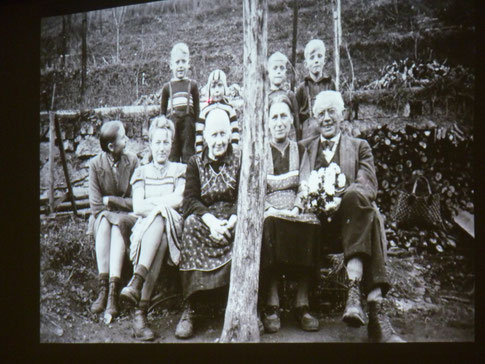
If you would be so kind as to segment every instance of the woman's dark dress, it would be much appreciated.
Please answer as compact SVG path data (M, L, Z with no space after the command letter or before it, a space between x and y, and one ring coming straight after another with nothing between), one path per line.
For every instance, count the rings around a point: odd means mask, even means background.
M230 273L230 265L234 233L227 245L216 244L209 238L210 230L201 219L202 215L208 212L220 219L228 219L237 212L237 198L240 162L239 153L229 145L225 155L217 161L213 161L208 156L206 147L201 155L194 155L189 161L186 174L186 185L184 195L184 229L180 246L181 258L179 268L181 275L184 299L198 291L209 290L225 286L229 283Z
M268 268L279 269L284 268L286 273L307 271L315 266L319 257L320 225L318 220L313 214L301 213L295 217L282 214L266 212L263 231L263 240L261 258L261 271ZM269 163L267 192L266 199L266 210L270 207L292 210L294 206L299 206L297 195L299 183L300 163L304 153L304 148L290 140L283 153L271 144L271 155L272 159Z

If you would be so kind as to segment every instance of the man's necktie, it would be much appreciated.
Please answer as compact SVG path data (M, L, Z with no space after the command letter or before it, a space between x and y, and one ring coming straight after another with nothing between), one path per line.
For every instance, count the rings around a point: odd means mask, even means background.
M333 141L326 140L322 141L322 146L323 150L328 150L326 149L330 150L332 149L335 143L334 141Z

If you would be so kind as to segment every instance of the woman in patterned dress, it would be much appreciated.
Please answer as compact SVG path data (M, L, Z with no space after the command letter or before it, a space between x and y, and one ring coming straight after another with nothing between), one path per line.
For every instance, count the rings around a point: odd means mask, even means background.
M300 176L309 173L307 156L303 147L288 138L289 132L293 121L291 101L284 94L271 99L269 108L270 150L268 160L267 193L265 203L265 216L261 257L261 279L263 288L262 292L267 293L262 320L266 332L273 333L280 329L278 284L282 274L293 276L298 279L298 289L295 301L295 313L302 329L308 331L317 331L320 323L309 312L308 293L311 273L316 264L319 252L320 223L314 214L302 213L302 205L297 194L299 186Z
M205 128L203 134L207 144L201 155L193 156L189 161L187 168L183 207L185 220L183 235L181 241L181 258L179 267L186 306L177 327L175 335L179 338L187 338L193 336L193 294L200 291L211 290L228 285L230 277L230 266L232 247L235 233L234 229L236 222L238 183L239 179L240 161L239 152L230 146L231 131L228 113L220 109L215 109L207 115Z
M100 286L98 296L89 309L94 313L104 312L114 318L119 312L118 298L120 285L120 279L126 247L128 246L131 229L137 218L131 214L132 204L130 179L138 164L137 156L125 152L126 139L125 130L121 121L110 121L103 124L100 131L100 143L102 152L92 159L89 166L89 200L92 213L89 221L88 234L92 234L95 239L95 247Z
M171 265L178 265L180 259L179 242L183 226L183 219L177 210L181 210L184 190L186 165L169 161L174 131L174 123L162 115L153 119L148 133L152 159L151 163L139 167L135 171L131 180L133 192L133 203L134 211L138 218L131 235L130 256L135 268L133 277L127 286L122 290L121 295L123 299L136 305L133 325L135 337L144 341L153 340L154 334L147 324L147 312L152 292L160 271L161 266L164 261Z

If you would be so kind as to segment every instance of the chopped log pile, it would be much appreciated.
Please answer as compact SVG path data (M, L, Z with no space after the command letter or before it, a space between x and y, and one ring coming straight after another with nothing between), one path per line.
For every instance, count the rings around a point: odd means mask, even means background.
M391 247L398 247L413 251L428 250L442 252L447 249L456 248L456 239L448 232L452 227L453 218L462 210L474 214L473 164L472 153L473 135L454 124L444 125L418 125L396 123L380 125L374 128L366 128L355 123L345 125L347 132L368 140L373 151L379 187L377 198L377 204L386 218L387 236ZM411 191L414 178L418 175L424 175L429 181L432 192L441 194L441 214L445 222L446 232L442 230L424 230L416 228L409 230L398 229L391 217L391 212L397 201L399 190ZM417 194L424 194L428 192L418 185Z

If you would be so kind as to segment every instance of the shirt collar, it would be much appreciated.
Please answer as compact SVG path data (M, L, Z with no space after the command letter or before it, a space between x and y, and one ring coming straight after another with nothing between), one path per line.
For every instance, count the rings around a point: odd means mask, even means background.
M227 105L228 103L224 96L220 101L215 101L211 99L209 99L208 105L221 104Z
M331 76L325 73L323 73L321 77L315 81L314 82L310 75L305 76L305 80L316 84L318 83L325 82L323 81L327 82L331 80Z
M339 140L340 140L341 132L338 132L337 135L336 135L330 139L327 139L322 136L320 136L320 141L322 142L326 140L334 142L334 146L338 144Z
M118 168L122 162L122 160L124 156L124 154L121 154L120 158L116 163L110 154L106 152L105 151L106 157L106 158L111 168Z
M170 80L171 82L176 81L181 81L188 80L188 77L183 77L185 78L180 79L176 77L172 77Z
M270 84L270 91L275 91L284 90L280 87L278 87L272 84Z
M282 147L276 143L272 141L270 141L270 145L274 147L276 149L282 154L284 154L285 151L288 147L290 143L288 137L282 145Z

